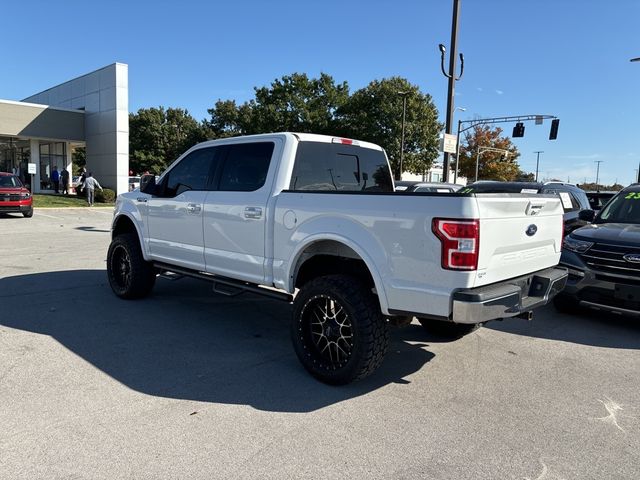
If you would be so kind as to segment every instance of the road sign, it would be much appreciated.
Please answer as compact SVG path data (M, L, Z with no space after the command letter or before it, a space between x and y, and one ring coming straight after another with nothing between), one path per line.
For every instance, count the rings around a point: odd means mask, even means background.
M34 163L28 163L28 174L36 174L36 164Z
M457 136L452 134L446 134L445 132L443 140L443 152L452 153L456 153Z

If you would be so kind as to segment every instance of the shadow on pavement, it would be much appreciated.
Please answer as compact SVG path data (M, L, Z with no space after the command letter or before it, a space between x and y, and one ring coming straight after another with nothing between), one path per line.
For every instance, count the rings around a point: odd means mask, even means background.
M410 383L403 378L415 372L435 356L423 348L426 335L410 344L402 338L405 329L393 329L390 350L381 368L367 379L345 387L331 387L314 380L298 362L289 339L290 304L247 294L233 298L212 294L210 284L190 279L175 281L159 279L151 296L145 300L125 301L114 296L108 284L105 270L78 270L16 276L0 279L1 326L48 335L85 360L128 387L145 394L181 399L232 404L246 404L261 410L284 412L307 412L362 395L391 383Z
M640 322L637 318L627 317L581 309L570 315L557 312L551 304L535 311L533 321L528 321L514 318L486 323L485 327L504 332L573 343L601 347L628 349L640 349Z
M110 231L109 229L101 229L91 226L82 226L78 227L75 227L76 230L92 232L107 233L111 232Z

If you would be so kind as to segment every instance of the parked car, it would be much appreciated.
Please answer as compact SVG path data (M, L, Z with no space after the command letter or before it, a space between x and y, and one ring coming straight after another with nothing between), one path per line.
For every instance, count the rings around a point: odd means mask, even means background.
M529 208L533 196L508 195L503 198L463 195L394 194L390 167L384 149L368 142L311 134L274 133L209 141L196 145L174 162L156 181L153 175L145 175L141 191L122 193L116 203L107 258L108 279L114 294L125 299L142 298L151 292L158 273L174 278L188 276L212 282L216 292L233 296L248 290L292 303L291 337L294 349L304 367L317 378L331 384L345 384L371 374L381 363L389 344L388 324L409 323L415 315L428 331L447 331L455 337L471 332L486 321L517 316L530 318L533 310L545 304L563 288L567 270L556 267L560 257L562 233L560 201L556 197L534 198L535 209Z
M601 209L609 200L615 196L619 192L613 191L600 191L594 192L589 190L586 194L590 204L591 210L597 211Z
M395 184L395 189L398 193L400 191L405 193L414 192L449 193L453 193L462 188L462 185L447 183L413 181L412 181L397 181Z
M640 184L636 184L622 190L596 214L592 211L581 212L581 217L587 221L593 221L590 225L575 230L564 239L560 264L568 268L569 278L566 288L554 304L561 311L574 311L578 306L625 315L640 316Z
M140 188L140 183L141 177L139 176L130 176L128 180L128 191L132 191L137 189Z
M72 176L71 187L72 187L72 191L76 193L77 194L82 186L80 182L81 178L81 176Z
M557 182L538 183L536 182L511 182L489 181L479 181L471 184L459 191L459 193L512 193L557 195L561 200L564 211L564 215L565 235L576 229L589 223L579 218L579 212L585 210L591 210L589 202L585 191L572 184Z
M22 213L24 217L28 218L33 216L33 199L31 193L22 182L19 177L11 173L0 172L0 213Z

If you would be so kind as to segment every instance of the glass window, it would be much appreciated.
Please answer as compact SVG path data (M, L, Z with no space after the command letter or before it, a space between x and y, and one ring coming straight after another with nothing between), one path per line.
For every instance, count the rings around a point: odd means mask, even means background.
M295 163L290 186L290 190L323 191L364 191L393 192L393 186L390 170L383 151L360 147L355 145L349 145L314 142L301 142L298 146Z
M224 191L255 191L264 185L268 171L275 145L273 142L258 142L256 143L249 143L237 144L228 146L228 154L221 174L219 190Z
M164 196L173 197L190 190L208 190L208 183L216 165L218 160L219 147L213 147L209 148L204 148L193 151L184 158L167 173L163 182L165 186L164 191Z

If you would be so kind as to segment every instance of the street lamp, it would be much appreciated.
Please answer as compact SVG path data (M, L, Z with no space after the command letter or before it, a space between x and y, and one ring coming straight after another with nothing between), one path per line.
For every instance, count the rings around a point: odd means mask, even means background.
M600 163L604 162L599 160L598 161L594 161L594 163L597 163L596 183L596 191L599 191L599 183L598 185L599 179L599 173Z
M479 159L481 154L487 151L497 152L504 153L507 158L511 152L507 150L490 147L478 147L477 151L476 164L475 181L478 181L479 171Z
M404 144L405 131L406 111L406 106L407 96L412 92L408 91L398 91L397 93L402 97L403 101L403 108L401 132L400 162L399 165L399 172L396 176L396 180L401 180L403 169Z
M456 134L456 160L454 174L454 182L452 183L457 183L457 179L459 166L459 153L460 137L459 139L461 124L461 120L458 120L458 126ZM454 112L458 110L465 112L467 108L461 107L455 107Z

